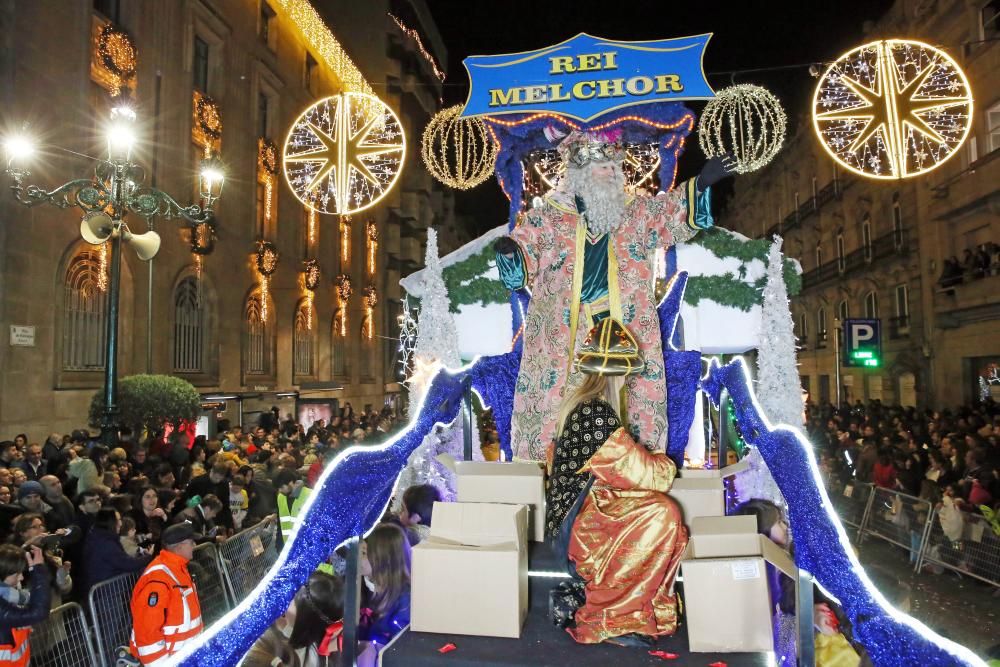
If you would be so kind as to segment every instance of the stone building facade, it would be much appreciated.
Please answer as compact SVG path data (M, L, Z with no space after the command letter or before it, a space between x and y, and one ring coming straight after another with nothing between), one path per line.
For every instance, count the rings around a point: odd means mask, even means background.
M819 143L809 118L802 118L776 159L761 171L736 179L734 196L719 224L754 237L782 235L785 254L802 262L803 290L791 303L800 348L799 359L801 382L816 402L837 401L837 350L840 324L845 318L876 317L882 324L882 362L879 368L841 368L839 390L842 401L881 399L884 403L939 408L970 401L980 394L980 375L989 375L1000 363L1000 271L994 253L991 270L967 272L956 282L941 279L947 259L981 251L986 243L1000 243L1000 10L1000 3L983 0L899 0L880 20L859 30L857 44L884 38L912 38L944 47L966 72L976 100L971 134L959 153L935 170L908 180L890 181L867 179L838 168Z
M418 33L439 63L446 57L423 0L404 0L392 9L379 3L313 2L327 24L308 16L312 6L307 0L4 0L0 5L4 58L0 59L5 131L30 121L29 129L44 145L28 180L48 188L92 173L95 156L102 156L109 98L95 54L95 34L108 21L126 30L139 51L134 89L140 138L137 153L147 184L165 190L185 205L196 198L196 168L204 153L194 105L200 95L215 100L223 125L217 152L226 166L227 180L217 208L218 232L212 253L199 258L192 252L190 232L174 221L153 220L163 243L153 263L141 262L127 246L123 252L119 360L121 376L146 372L173 374L190 380L205 395L237 396L225 401L225 417L250 421L257 412L277 405L282 414L293 412L295 397L379 409L399 393L394 357L401 275L422 265L425 230L430 223L446 228L443 244L459 244L451 197L424 172L418 156L422 127L439 106L441 82L413 42ZM5 332L12 326L34 328L30 341L21 336L0 347L0 424L5 434L27 432L33 440L84 425L92 394L103 386L106 253L79 238L79 209L24 208L6 194L0 196L0 318ZM408 153L402 178L380 204L347 220L321 215L310 228L309 216L279 173L268 188L258 161L259 138L272 140L280 153L289 126L312 101L345 90L344 73L358 72L397 113L406 129ZM261 239L273 243L280 257L263 301L255 252ZM316 258L322 275L309 303L303 281L303 261ZM354 292L344 305L334 281L341 274L350 277ZM388 15L390 9L420 23L407 33ZM331 34L354 64L329 57ZM130 219L132 232L147 231L143 219ZM373 307L363 299L370 285L378 299ZM364 4L367 16L339 10Z

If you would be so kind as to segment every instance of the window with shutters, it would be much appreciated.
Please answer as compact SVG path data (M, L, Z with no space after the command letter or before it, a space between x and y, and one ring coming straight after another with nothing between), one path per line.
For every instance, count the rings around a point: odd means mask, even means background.
M104 369L106 357L107 296L107 269L110 258L110 247L94 247L88 245L77 252L68 265L64 279L62 318L62 353L61 366L64 371L96 371ZM102 251L107 253L102 262Z
M311 306L308 302L304 302L297 308L294 323L293 354L293 373L297 376L311 376L315 375L314 365L315 361L315 339L313 322L314 313Z
M173 370L178 373L200 373L205 371L205 352L207 340L207 313L198 280L193 276L188 276L177 285L174 296L174 315Z
M262 310L261 294L254 294L248 298L245 310L244 331L243 368L245 376L274 376L274 338L273 327ZM273 307L268 303L269 314L273 317Z

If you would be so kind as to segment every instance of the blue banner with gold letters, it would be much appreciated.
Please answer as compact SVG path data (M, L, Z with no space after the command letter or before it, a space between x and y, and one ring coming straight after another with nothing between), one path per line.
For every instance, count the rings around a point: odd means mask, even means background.
M617 108L644 103L714 98L714 92L705 78L702 65L704 50L712 34L641 42L608 40L581 33L570 40L532 52L486 56L471 56L462 61L470 77L470 93L461 116L472 116L535 113L554 113L585 121Z

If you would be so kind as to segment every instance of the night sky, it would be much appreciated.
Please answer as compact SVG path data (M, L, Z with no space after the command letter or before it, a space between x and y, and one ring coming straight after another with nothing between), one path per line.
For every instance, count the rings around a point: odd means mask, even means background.
M427 0L449 54L444 105L465 103L469 82L461 60L468 56L530 51L563 41L581 32L612 39L645 41L714 32L707 48L704 65L710 83L717 89L730 85L730 71L781 66L804 65L796 68L735 74L735 83L757 83L769 89L782 100L791 123L806 109L816 80L808 75L808 64L828 62L866 38L862 31L863 21L876 19L892 5L891 0L781 1L618 2L531 0ZM493 178L469 193L456 191L458 212L475 216L479 234L501 223L506 215L507 201ZM704 159L693 136L689 139L678 176L680 180L697 174ZM703 103L687 103L698 113ZM725 187L717 195L726 196Z

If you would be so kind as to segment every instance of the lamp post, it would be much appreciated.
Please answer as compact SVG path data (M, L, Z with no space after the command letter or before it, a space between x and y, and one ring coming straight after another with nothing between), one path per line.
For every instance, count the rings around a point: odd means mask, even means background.
M46 204L65 209L77 207L84 211L79 231L86 242L97 245L110 242L110 273L106 330L104 389L104 408L101 421L102 442L111 448L117 446L118 415L117 398L117 378L118 326L122 242L130 243L141 260L150 261L159 250L160 238L155 231L133 234L124 220L130 213L148 220L156 216L183 219L190 226L214 223L213 205L221 194L224 178L220 163L213 157L202 162L199 186L202 203L184 207L164 191L150 187L141 187L145 171L131 159L136 138L134 129L136 114L124 95L112 112L107 134L108 158L97 162L93 177L72 180L50 191L24 182L28 175L27 162L34 150L31 142L24 136L9 137L5 143L7 155L7 173L12 180L11 189L17 202L29 207Z

